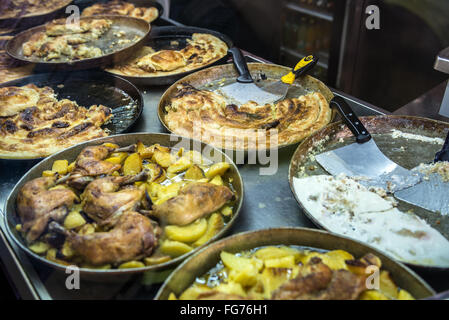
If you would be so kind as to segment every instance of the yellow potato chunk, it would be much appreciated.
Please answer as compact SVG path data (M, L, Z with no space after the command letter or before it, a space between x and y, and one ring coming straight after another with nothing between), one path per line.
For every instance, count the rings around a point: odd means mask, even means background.
M161 264L167 262L171 260L171 257L169 256L151 256L153 257L148 257L144 258L144 264L148 266Z
M64 221L64 227L67 229L74 229L82 226L87 223L86 222L86 221L81 214L77 211L71 211L66 217Z
M46 243L39 241L32 243L29 247L30 250L37 254L41 255L45 253L49 250L49 245Z
M302 264L307 264L313 257L317 257L321 259L323 263L333 270L338 270L343 269L348 270L348 266L346 264L345 260L352 260L355 258L348 253L342 250L334 250L336 251L331 251L324 254L320 253L314 252L307 254L305 258L300 261L304 263Z
M195 285L193 285L187 289L180 295L179 300L196 300L200 294L206 292L210 291L210 289L206 287L202 287Z
M276 290L282 285L290 279L290 269L269 268L265 268L263 272L261 277L264 289L264 297L267 299L271 298L272 293Z
M223 219L221 215L217 213L213 213L209 218L207 224L207 229L203 235L197 240L193 243L193 247L198 247L203 245L213 238L223 227L224 223Z
M95 226L91 224L86 224L82 226L78 232L78 234L82 235L86 235L90 234L95 233Z
M164 202L173 197L177 196L182 186L182 183L173 183L167 186L159 185L156 188L157 200L153 202L155 203L153 204L160 204Z
M67 241L65 241L61 249L61 253L67 258L71 258L75 253L70 245L71 244Z
M247 269L252 267L256 268L257 272L261 270L263 267L263 263L261 260L254 258L250 258L240 257L233 254L222 251L220 255L222 261L225 266L230 269L240 270Z
M70 163L67 169L69 173L73 171L74 170L76 165L76 161L74 161Z
M225 216L227 217L232 216L233 212L233 210L230 206L226 206L222 208L221 213Z
M61 175L64 175L68 173L68 160L55 160L52 167L52 171L56 172Z
M401 300L415 300L415 298L407 291L402 289L399 291L398 298L396 299Z
M398 297L398 288L391 278L389 272L384 270L380 272L380 292L386 296L391 299L397 299Z
M195 164L203 165L205 162L200 152L192 150L190 150L188 151L183 153L184 158L185 157Z
M42 172L42 177L51 177L55 176L56 172L50 170L46 170Z
M171 164L175 162L174 157L168 152L164 152L157 150L156 150L153 155L152 160L164 168L168 168Z
M193 248L186 244L181 242L168 240L164 240L166 241L163 241L161 246L160 249L161 252L168 255L172 257L177 257L185 254L193 250Z
M216 176L212 179L211 179L210 183L213 184L221 186L224 185L223 181L221 177L221 176L218 175Z
M119 265L118 269L125 269L136 268L140 268L145 267L144 263L143 263L140 261L130 261L123 263L120 265Z
M116 164L122 164L124 160L128 157L128 154L125 152L116 152L118 153L113 153L104 161L110 162Z
M230 280L240 284L244 287L252 286L256 284L258 279L258 272L255 266L251 264L239 270L233 269L229 272L229 278Z
M170 165L167 169L167 173L179 173L185 171L190 168L193 164L188 158L182 157L177 160L177 161Z
M215 290L226 294L234 295L238 295L242 297L246 297L246 294L241 284L234 282L230 282L228 283L224 283L219 285L215 287Z
M178 300L176 296L173 292L171 292L168 297L168 300Z
M205 177L203 170L198 166L197 165L193 165L187 170L184 177L188 180L197 180L204 179Z
M142 171L142 161L139 154L138 153L134 153L130 155L129 155L124 162L123 167L123 174L126 175L136 175Z
M295 265L295 257L292 255L288 256L286 256L282 258L274 259L268 259L264 261L265 267L268 268L293 268Z
M110 148L115 149L119 148L119 145L112 143L104 143L103 146Z
M365 291L360 295L359 299L362 300L389 300L388 297L387 297L378 291L374 290L367 290L369 291Z
M271 247L267 247L259 249L255 252L254 256L259 259L263 260L278 259L290 256L294 256L295 262L299 262L302 257L303 259L303 254L299 251L292 248L284 247L279 247L269 246Z
M172 240L189 243L197 240L204 235L207 229L208 225L206 219L200 219L186 226L180 226L170 225L165 228L165 233L168 238Z
M225 162L220 162L222 163L216 163L212 165L206 173L206 177L210 179L217 175L221 176L230 168L230 164Z

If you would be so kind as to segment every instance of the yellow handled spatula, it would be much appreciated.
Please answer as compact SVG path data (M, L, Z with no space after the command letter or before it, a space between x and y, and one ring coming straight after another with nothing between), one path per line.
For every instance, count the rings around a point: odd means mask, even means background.
M281 78L281 80L275 82L264 87L263 90L275 95L279 97L278 101L285 99L288 91L298 76L299 77L305 74L311 70L318 62L319 58L314 55L309 55L298 62L291 72Z

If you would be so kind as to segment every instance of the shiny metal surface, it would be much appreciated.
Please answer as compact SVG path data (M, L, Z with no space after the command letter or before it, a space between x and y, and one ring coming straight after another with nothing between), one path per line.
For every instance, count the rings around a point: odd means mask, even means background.
M440 52L437 57L434 66L435 70L449 74L449 48L446 48Z
M325 152L316 156L317 161L326 171L335 176L343 174L349 177L365 177L369 179L359 181L367 187L378 187L393 192L408 188L417 184L421 179L419 175L403 168L386 157L380 150L372 138L371 140L363 144L355 143L333 150ZM390 186L391 182L394 185Z
M419 277L411 270L402 264L395 261L372 247L350 239L322 231L302 228L279 228L277 229L269 229L237 234L210 245L197 253L180 265L168 278L157 294L156 299L166 300L171 292L178 296L193 283L196 278L202 276L220 261L220 253L224 251L235 253L260 247L274 245L298 246L326 250L337 250L339 249L347 251L358 258L368 253L373 253L381 259L382 263L382 269L387 270L391 273L392 278L399 287L408 291L415 297L419 299L426 298L436 293Z

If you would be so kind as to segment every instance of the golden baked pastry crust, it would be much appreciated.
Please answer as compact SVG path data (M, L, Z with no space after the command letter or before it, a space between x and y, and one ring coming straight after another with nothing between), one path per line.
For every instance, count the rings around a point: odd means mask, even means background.
M53 90L49 87L39 88L32 84L21 87L6 87L0 89L0 158L13 159L20 159L44 157L81 142L109 135L106 131L100 127L113 117L110 109L101 105L94 105L89 108L80 107L73 101L66 99L58 100Z
M239 107L235 105L228 105L223 97L217 93L205 90L199 90L187 84L178 86L178 91L165 108L166 112L164 119L170 130L179 135L199 139L220 148L240 150L247 150L273 148L298 142L325 126L331 121L332 113L327 100L321 93L315 92L292 99L286 99L274 105L269 104L261 106L253 101Z
M34 68L34 64L27 64L19 63L15 60L8 56L6 52L0 49L0 83L6 82L27 76L31 74Z
M88 7L83 10L82 16L107 15L123 15L142 19L150 23L155 20L156 20L159 14L158 9L154 7L136 7L132 4L124 1L110 1L105 3L98 3Z
M49 13L63 7L71 2L70 0L51 0L47 1L27 0L4 0L0 2L0 19L21 18Z
M120 75L138 77L158 77L171 75L193 70L210 64L226 56L228 48L225 42L214 36L209 34L194 33L191 39L188 39L186 47L178 51L174 50L164 50L156 51L152 48L147 46L142 47L136 54L123 64L106 69L109 72ZM155 57L162 59L154 60Z

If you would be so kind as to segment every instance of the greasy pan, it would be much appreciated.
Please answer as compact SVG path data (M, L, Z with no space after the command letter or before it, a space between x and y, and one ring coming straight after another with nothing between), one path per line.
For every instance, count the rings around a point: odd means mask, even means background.
M365 126L369 130L380 149L388 158L407 169L411 169L422 163L432 163L435 153L441 149L441 145L412 139L398 138L392 138L391 133L393 129L408 133L434 138L438 137L444 140L449 129L449 124L424 118L405 116L371 116L369 117L360 117ZM328 174L311 155L318 154L335 149L354 142L354 137L342 122L330 124L330 125L303 141L297 149L292 158L289 169L289 181L291 190L306 216L316 225L321 228L326 229L313 215L304 208L294 192L293 177L303 177L299 175L300 170L304 167L304 175L319 175ZM423 209L401 202L398 207L403 213L411 210L430 224L447 238L449 238L449 219ZM423 271L448 271L446 268L406 263Z
M24 251L34 259L43 263L54 269L64 272L66 267L48 260L34 253L26 247L25 242L15 228L16 225L19 221L16 211L16 199L18 192L23 185L28 181L41 176L42 171L51 169L52 163L58 159L67 159L73 162L82 149L88 146L96 145L108 142L117 144L122 147L137 143L139 141L143 142L145 145L158 144L165 146L177 148L182 140L184 150L198 146L201 150L205 150L204 157L212 160L229 162L231 166L225 176L233 178L233 184L238 198L234 210L234 214L232 218L222 230L215 236L208 243L222 237L233 225L239 214L243 199L243 182L236 166L228 157L217 149L194 140L182 138L174 135L155 133L135 133L97 139L74 146L51 156L45 159L28 171L12 190L6 201L4 210L5 216L5 226L9 237ZM184 255L162 264L142 268L128 269L94 270L94 269L80 268L81 277L88 279L98 280L103 277L111 279L117 277L150 271L164 270L174 266L193 253L199 250L203 245Z
M170 132L172 132L165 120L166 111L165 106L169 104L172 98L176 93L178 84L187 83L199 89L215 90L224 85L236 82L238 75L233 64L225 64L208 68L189 75L179 80L167 89L161 98L158 108L158 113L159 119L163 126ZM262 87L280 79L283 76L290 72L291 68L273 64L255 63L248 63L249 70L256 84ZM319 92L329 101L333 98L333 94L325 84L318 80L307 75L297 79L293 85L289 90L286 98L291 98L312 92L312 91ZM279 149L285 147L296 144L300 141L295 142L278 146ZM241 151L250 152L255 150L233 150L228 151Z
M196 278L203 275L216 265L220 258L220 253L224 251L235 253L259 247L275 245L297 246L322 250L345 250L352 254L358 258L368 253L372 253L378 256L382 262L382 268L389 271L391 274L392 278L399 287L408 291L417 299L425 298L435 294L431 287L430 287L410 269L400 263L395 261L371 247L353 240L333 234L322 231L303 228L280 228L276 229L269 229L243 233L232 236L210 245L197 253L181 264L168 278L157 294L156 299L162 300L166 300L172 291L177 297L194 282Z
M109 130L111 135L128 132L132 127L140 116L144 105L143 98L139 90L133 85L122 78L99 71L77 71L75 72L66 72L35 74L24 78L7 82L0 85L0 87L17 86L22 86L28 84L34 84L39 87L49 86L54 90L57 95L58 99L66 98L77 102L79 106L89 107L96 104L101 104L111 108L114 116L109 123L102 127Z
M16 30L21 30L35 26L46 22L52 19L57 17L60 13L64 12L65 7L71 4L74 0L64 0L57 6L53 6L53 8L43 12L30 13L16 17L12 16L5 17L0 19L0 34L5 33L13 32ZM11 31L3 31L1 30L6 30L8 29Z
M157 8L158 12L158 17L150 23L152 24L155 23L159 20L162 15L164 11L164 7L159 3L155 1L145 0L126 0L125 2L131 3L132 4L136 7L142 7L149 8L153 7ZM84 9L94 4L111 2L113 0L104 0L100 1L95 1L95 3L90 2L92 1L88 1L85 3L80 3L79 5L81 14Z
M45 25L38 26L19 33L7 43L6 48L7 53L14 58L23 61L36 63L37 66L50 69L64 69L68 70L93 68L95 67L106 66L114 62L121 61L129 57L134 51L142 46L151 29L150 25L145 21L141 19L124 16L110 15L103 16L81 17L80 20L92 20L104 18L113 21L112 27L99 39L86 44L93 44L101 49L111 51L99 57L68 61L47 61L33 56L27 57L23 55L22 44L29 40L32 35L38 32L45 31ZM125 31L125 39L132 39L137 36L138 40L122 48L109 48L111 42L118 39L113 34L118 31Z
M190 38L195 33L201 33L210 34L225 42L229 49L233 46L233 44L230 38L223 34L218 32L206 29L194 27L176 27L170 26L168 27L156 27L152 28L149 39L145 42L145 46L149 46L157 51L165 49L166 50L182 50L186 45L186 40ZM138 85L165 85L172 84L179 79L187 75L210 66L220 64L226 62L228 58L227 55L218 60L212 61L206 65L192 70L179 73L162 76L157 76L153 77L147 76L129 76L107 70L106 71L120 76Z

